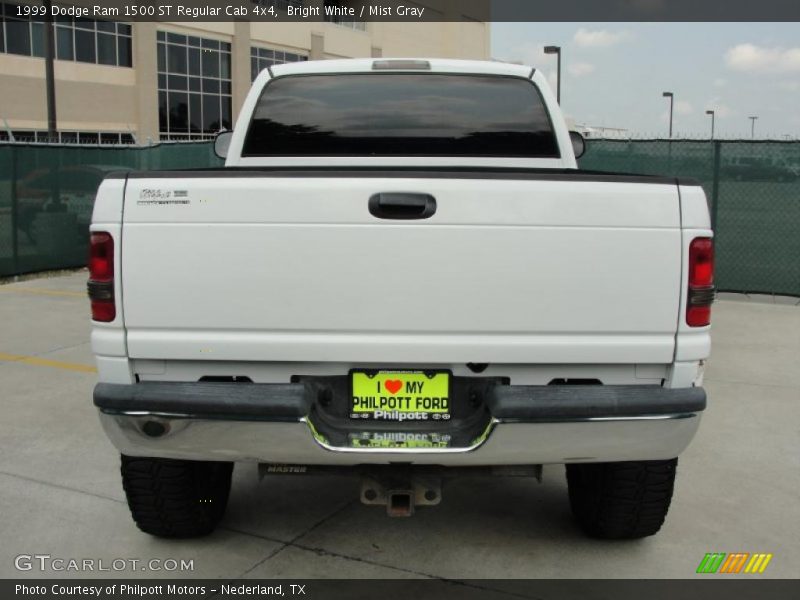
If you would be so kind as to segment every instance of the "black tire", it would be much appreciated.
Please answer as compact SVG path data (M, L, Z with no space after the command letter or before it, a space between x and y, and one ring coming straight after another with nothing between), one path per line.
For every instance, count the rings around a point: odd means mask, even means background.
M634 539L646 537L657 533L663 524L669 508L673 492L677 463L677 458L668 460L566 465L570 504L573 515L585 533L592 537L604 539Z
M187 538L208 535L214 530L224 514L230 492L233 462L211 462L132 457L121 455L121 472L123 484L131 514L138 528L144 532L158 537Z

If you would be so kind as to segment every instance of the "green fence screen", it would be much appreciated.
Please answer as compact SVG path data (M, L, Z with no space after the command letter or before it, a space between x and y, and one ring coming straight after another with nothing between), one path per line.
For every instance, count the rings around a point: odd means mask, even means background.
M716 237L718 287L724 291L754 292L800 296L800 142L591 140L579 166L585 169L696 178L702 183L709 200ZM143 148L0 144L0 277L46 270L84 266L86 262L88 237L87 232L97 186L107 172L121 169L154 170L222 166L210 143L166 144Z
M89 225L97 187L107 173L125 169L141 170L174 169L221 166L223 161L216 157L211 143L167 144L146 147L61 146L0 144L0 277L33 272L84 266L87 262Z
M701 182L709 201L715 237L717 286L723 291L752 292L800 296L800 142L696 141L638 140L628 141L597 140L591 141L579 165L585 169L663 175L695 178Z

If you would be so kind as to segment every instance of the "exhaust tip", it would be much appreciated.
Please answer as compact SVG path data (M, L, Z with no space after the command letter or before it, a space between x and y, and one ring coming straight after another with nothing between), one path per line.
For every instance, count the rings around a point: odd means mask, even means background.
M168 426L160 422L150 420L145 422L142 426L142 432L149 437L156 438L160 437L166 434L168 430Z

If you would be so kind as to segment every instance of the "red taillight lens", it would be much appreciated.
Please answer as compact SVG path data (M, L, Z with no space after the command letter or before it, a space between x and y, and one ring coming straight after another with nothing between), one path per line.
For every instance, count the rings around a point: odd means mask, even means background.
M687 325L694 327L700 327L710 325L711 309L710 305L705 306L689 306L687 310Z
M689 326L696 327L706 326L710 324L711 306L715 298L714 277L714 253L713 240L709 238L696 238L691 242L689 250L688 299L686 321Z
M689 258L689 287L708 287L713 286L714 280L714 255L713 240L710 238L695 238L690 245Z
M112 236L105 232L92 232L90 238L90 245L89 268L90 276L88 284L88 291L91 302L92 319L101 322L112 322L116 316L116 312L114 292L114 244Z
M90 250L89 265L90 279L94 281L109 281L113 280L114 272L114 248L113 239L110 234L103 232L96 232L91 234L90 241Z
M91 303L92 319L101 322L110 322L114 320L116 316L115 301L108 301L92 300Z

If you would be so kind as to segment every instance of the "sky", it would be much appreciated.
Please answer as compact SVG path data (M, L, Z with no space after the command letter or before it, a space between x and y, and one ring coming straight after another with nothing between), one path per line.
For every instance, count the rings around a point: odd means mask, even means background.
M556 73L556 56L543 54L543 45L562 46L562 106L567 116L581 124L628 129L634 135L666 136L668 132L669 99L662 96L663 91L674 92L674 131L676 136L706 136L710 135L711 117L704 113L710 108L716 111L716 137L751 137L751 116L758 116L755 127L756 137L800 138L800 23L492 23L492 58L528 64L544 71L555 91Z

